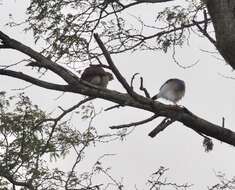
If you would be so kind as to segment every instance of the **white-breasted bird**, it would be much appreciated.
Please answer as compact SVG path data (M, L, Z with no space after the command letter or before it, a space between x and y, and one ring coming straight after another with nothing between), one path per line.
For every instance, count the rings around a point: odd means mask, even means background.
M97 65L92 65L85 69L81 76L81 79L90 83L94 85L101 86L99 87L107 88L109 81L113 80L113 75L110 73L105 71L101 66Z
M167 80L162 86L161 86L158 94L152 97L153 100L155 100L159 98L163 98L172 102L175 104L185 95L185 82L182 80L175 78Z

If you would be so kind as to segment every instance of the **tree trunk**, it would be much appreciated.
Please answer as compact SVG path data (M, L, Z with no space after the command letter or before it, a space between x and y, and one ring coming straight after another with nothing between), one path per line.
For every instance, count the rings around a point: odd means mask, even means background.
M235 69L235 0L207 0L207 8L212 20L214 26L216 38L216 45L220 53L224 58L227 63L232 66L233 69Z

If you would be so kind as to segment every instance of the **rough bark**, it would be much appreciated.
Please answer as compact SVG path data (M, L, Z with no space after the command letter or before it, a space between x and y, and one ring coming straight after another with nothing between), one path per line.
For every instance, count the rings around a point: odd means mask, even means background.
M220 53L224 58L227 63L234 69L235 69L235 0L207 0L206 2L207 8L212 20L214 26L216 39L216 46Z

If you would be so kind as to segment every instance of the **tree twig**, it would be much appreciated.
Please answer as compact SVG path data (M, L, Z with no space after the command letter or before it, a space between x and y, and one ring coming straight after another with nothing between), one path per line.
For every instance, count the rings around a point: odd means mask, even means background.
M158 133L162 131L171 124L175 121L175 120L167 118L164 118L166 119L162 119L164 120L155 128L148 134L151 138L155 137Z
M52 121L54 122L51 128L52 128L48 138L46 142L44 147L43 147L41 151L41 155L43 155L47 149L49 144L51 140L56 127L59 121L67 114L81 106L83 104L95 98L90 97L88 98L87 98L78 102L77 104L71 107L66 110L62 109L63 113L58 116L59 117L47 119L41 121L35 126L36 128L41 125L41 124L45 122Z
M103 110L105 111L109 111L113 109L123 107L123 105L118 105L120 104L109 107Z
M206 29L207 27L207 26L206 24L204 29L203 29L198 22L197 22L193 20L193 24L195 24L201 33L213 44L214 44L215 48L216 46L216 42L208 33Z
M132 76L131 81L131 88L134 89L133 84L135 77L141 73L136 73Z
M151 121L157 118L159 116L156 114L144 120L138 121L139 122L134 122L127 124L120 125L116 126L111 126L110 129L118 129L131 127L141 125Z
M145 97L150 98L150 95L145 87L144 88L143 81L143 77L140 77L140 90L144 91L145 95Z

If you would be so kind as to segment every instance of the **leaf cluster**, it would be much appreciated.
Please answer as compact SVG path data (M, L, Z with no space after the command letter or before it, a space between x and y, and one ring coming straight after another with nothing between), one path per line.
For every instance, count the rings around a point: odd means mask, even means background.
M79 62L90 61L94 58L98 57L102 55L94 44L92 37L95 31L100 33L105 44L111 55L128 51L143 50L163 50L165 53L170 47L181 46L187 41L194 26L193 20L199 17L204 8L203 4L198 0L188 1L186 6L179 5L165 8L165 9L156 13L153 12L153 16L151 24L146 24L143 16L137 18L129 9L139 3L128 3L128 1L99 1L87 0L77 1L73 0L67 1L42 1L32 0L27 10L28 18L26 22L30 25L26 30L33 30L35 41L41 39L45 39L48 45L43 51L44 55L52 57L56 60L63 58L63 62L67 64L73 64ZM156 16L154 21L155 13Z
M0 170L1 188L8 188L10 183L16 186L22 186L31 189L56 189L61 186L65 186L66 180L69 183L68 177L66 173L56 168L50 168L48 164L50 159L51 161L65 158L71 151L73 149L79 152L78 156L81 160L82 158L84 148L88 146L90 142L94 142L94 136L91 130L87 130L82 133L70 126L69 121L62 121L55 125L50 117L36 105L32 104L29 98L23 93L16 96L7 97L5 92L1 92L0 95Z

